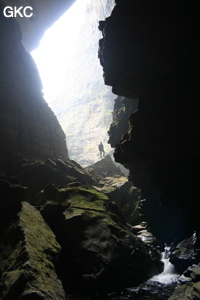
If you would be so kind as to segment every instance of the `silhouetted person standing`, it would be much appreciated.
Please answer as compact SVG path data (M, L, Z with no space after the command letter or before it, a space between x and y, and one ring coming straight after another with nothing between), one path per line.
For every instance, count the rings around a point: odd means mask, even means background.
M103 145L101 141L98 147L98 148L100 152L100 156L101 158L105 156L104 146Z

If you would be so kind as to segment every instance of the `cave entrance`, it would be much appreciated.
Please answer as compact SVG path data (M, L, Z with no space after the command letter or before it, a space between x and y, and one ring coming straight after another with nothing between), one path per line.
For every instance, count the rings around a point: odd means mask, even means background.
M99 160L98 145L101 140L103 142L106 153L112 153L111 146L107 144L108 138L107 131L112 119L112 113L114 101L116 95L112 94L110 87L105 86L103 79L102 69L98 59L98 45L101 34L98 28L98 22L110 15L115 3L109 0L102 0L97 3L92 0L76 0L75 2L67 12L45 32L44 36L40 43L39 47L31 53L38 67L43 86L44 97L47 102L57 117L66 135L67 146L69 151L69 157L85 167Z

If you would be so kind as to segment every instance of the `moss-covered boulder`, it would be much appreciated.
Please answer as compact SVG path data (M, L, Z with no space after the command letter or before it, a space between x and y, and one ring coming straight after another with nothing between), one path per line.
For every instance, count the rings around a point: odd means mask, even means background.
M56 274L54 263L57 258L61 248L57 242L54 234L44 221L38 210L26 202L22 202L21 210L19 212L13 220L9 222L9 226L2 232L0 240L0 271L1 280L0 299L4 300L19 299L38 299L53 300L53 299L62 300L66 298L61 283Z
M141 223L140 215L139 211L141 195L141 191L139 188L132 186L134 185L130 182L129 182L127 178L123 176L118 176L114 177L108 177L104 178L99 182L100 188L98 188L98 190L106 194L110 200L116 203L116 204L120 209L125 217L126 221L131 224L134 225Z
M48 184L53 183L60 185L66 185L73 182L78 182L82 184L95 184L95 181L90 174L86 171L77 163L71 160L62 158L56 159L48 159L44 162L24 160L21 166L17 175L20 180L21 184L27 188L26 194L26 198L28 202L35 203L37 193L44 189Z
M66 290L71 289L77 293L79 293L84 290L88 293L94 292L98 292L102 293L117 290L121 288L136 285L144 281L156 273L158 273L162 270L162 266L159 255L153 247L145 245L142 241L132 234L118 208L106 195L92 188L75 184L67 187L60 187L53 185L49 185L40 195L39 203L43 203L41 211L44 218L56 234L57 238L63 249L61 256L59 272Z

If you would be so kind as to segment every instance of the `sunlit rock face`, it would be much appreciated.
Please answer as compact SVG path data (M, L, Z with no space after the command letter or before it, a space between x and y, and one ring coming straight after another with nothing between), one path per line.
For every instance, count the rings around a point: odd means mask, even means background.
M0 151L0 167L3 172L8 173L14 172L19 162L23 158L31 158L44 159L48 157L56 157L60 156L67 157L67 150L65 136L55 115L44 100L43 95L41 91L42 87L38 72L34 62L31 57L26 51L22 45L21 40L22 37L18 23L13 18L9 19L0 14L0 36L1 40L0 51L0 59L1 63L0 74L0 122L1 126L0 135L1 144Z
M109 153L111 149L107 143L108 139L107 131L112 119L112 114L114 99L116 95L112 94L111 89L105 86L102 75L102 69L99 63L98 56L98 44L101 34L98 29L98 21L110 15L111 11L114 6L114 1L107 0L95 1L87 0L85 8L83 25L79 33L75 50L71 58L71 62L65 73L64 84L57 96L50 103L51 107L57 116L62 127L65 133L69 152L69 157L79 163L83 166L87 166L93 163L99 159L98 145L102 140L106 153Z
M184 235L186 231L185 227L191 231L195 228L199 232L199 212L198 190L200 169L199 116L200 110L199 99L199 47L196 39L199 34L199 4L196 0L189 3L176 1L168 1L164 3L159 1L122 1L118 0L111 16L104 22L100 22L100 28L103 33L103 38L100 42L99 56L104 72L105 83L112 86L114 93L131 98L139 98L138 111L130 116L128 132L118 144L115 151L115 159L130 169L130 177L136 186L141 187L145 197L157 204L165 207L165 221L174 223L174 229L179 227L179 231L167 230L167 223L163 222L159 216L159 212L154 218L154 229L158 234L158 227L161 234L164 227L165 237L172 239L174 235L179 236ZM188 220L190 228L185 225L184 219ZM167 214L173 206L173 214ZM150 215L156 212L155 206ZM114 139L111 132L110 142Z

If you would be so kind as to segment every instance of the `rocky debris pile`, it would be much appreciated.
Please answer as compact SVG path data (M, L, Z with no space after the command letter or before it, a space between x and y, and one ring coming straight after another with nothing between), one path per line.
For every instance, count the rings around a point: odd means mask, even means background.
M86 169L91 172L98 183L98 186L95 186L95 189L106 194L109 199L115 203L120 210L125 219L128 224L132 225L131 227L132 232L137 235L144 241L150 244L155 243L155 237L148 231L147 224L145 226L137 224L142 223L141 212L141 190L135 187L132 182L127 179L113 161L110 155L105 156L103 159ZM140 226L140 230L136 230L136 226Z
M175 268L181 275L178 279L178 286L169 298L169 300L177 300L182 299L186 300L195 299L200 299L200 253L199 240L195 233L190 237L177 244L175 247L172 247L172 251L170 259L171 263L174 264Z
M0 296L2 300L18 298L23 299L53 299L68 299L68 295L87 295L95 298L97 293L101 295L112 292L120 291L125 287L131 287L124 295L133 297L143 295L151 295L154 287L161 300L173 293L170 300L183 299L184 292L188 295L186 299L192 299L198 295L200 274L198 240L195 235L179 244L173 249L171 259L177 270L184 273L179 280L179 285L174 292L174 285L165 291L161 286L144 286L138 290L133 288L143 283L152 276L162 272L163 265L160 260L160 255L155 248L155 239L148 230L148 224L141 222L139 211L141 194L140 189L136 188L124 176L106 177L97 181L74 161L60 159L47 159L45 163L27 160L23 162L19 174L24 175L21 179L28 181L25 187L21 186L19 180L13 177L2 176L0 182L1 191L4 197L0 202L0 223L1 227L0 242ZM34 195L29 202L32 193Z
M190 266L185 272L184 272L182 276L179 277L179 284L175 291L174 292L170 297L168 300L177 300L182 299L187 300L196 299L200 299L200 263Z
M20 186L18 182L13 179L9 182L9 178L1 178L0 182L4 196L1 200L1 214L5 217L1 219L0 252L0 273L1 281L0 298L3 300L16 298L21 299L50 299L67 299L66 293L75 293L80 295L95 293L104 293L118 290L124 287L140 284L153 275L159 273L162 269L159 253L153 247L146 245L132 233L125 220L118 208L106 195L86 185L82 185L78 181L60 186L53 184L48 184L38 195L33 204L28 203L24 188ZM11 210L4 204L12 194L13 200Z
M114 291L131 284L142 281L150 276L148 274L156 272L162 268L158 253L150 247L144 245L137 237L132 234L119 210L116 205L107 198L107 196L87 186L79 185L72 185L64 188L50 185L42 193L40 199L40 203L42 203L41 213L54 232L57 232L58 240L63 249L61 260L60 272L61 276L65 282L64 286L68 289L73 286L77 290L84 288L87 292L98 291L104 293L110 291Z

